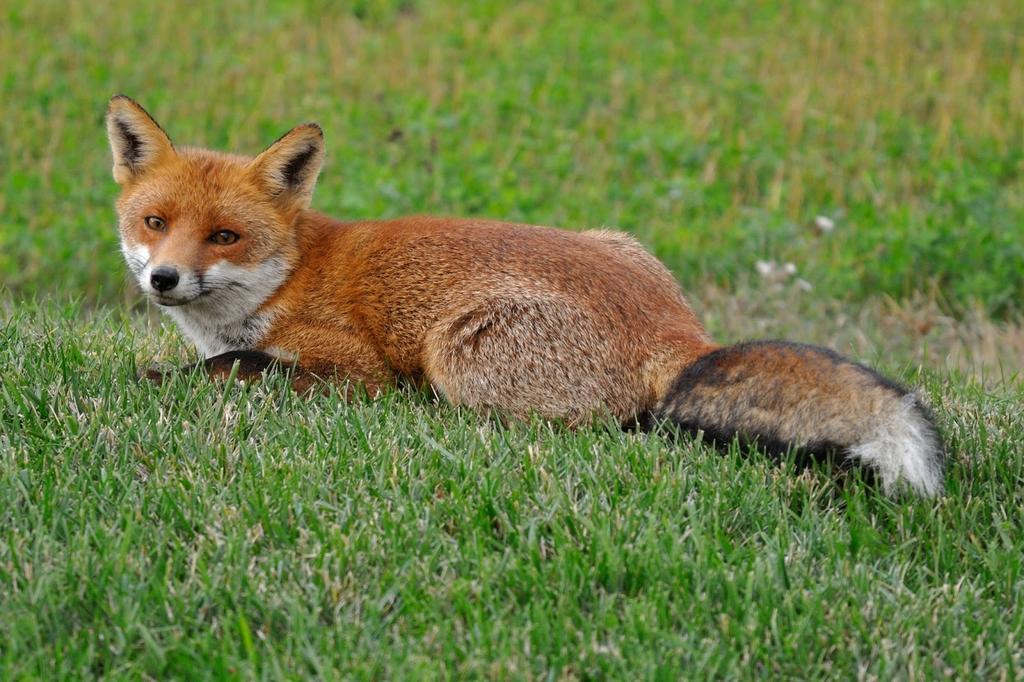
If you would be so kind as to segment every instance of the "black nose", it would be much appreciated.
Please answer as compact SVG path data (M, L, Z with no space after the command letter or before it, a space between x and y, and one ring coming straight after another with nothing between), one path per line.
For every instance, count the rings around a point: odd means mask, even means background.
M172 289L179 283L179 276L178 272L175 268L166 266L159 266L152 271L151 276L151 283L154 289L161 292L167 291Z

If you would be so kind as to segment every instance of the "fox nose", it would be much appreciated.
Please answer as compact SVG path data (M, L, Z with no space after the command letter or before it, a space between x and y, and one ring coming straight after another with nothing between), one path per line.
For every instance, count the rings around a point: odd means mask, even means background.
M160 292L164 292L172 289L179 283L179 276L178 272L175 268L166 266L159 266L152 271L150 279L153 288Z

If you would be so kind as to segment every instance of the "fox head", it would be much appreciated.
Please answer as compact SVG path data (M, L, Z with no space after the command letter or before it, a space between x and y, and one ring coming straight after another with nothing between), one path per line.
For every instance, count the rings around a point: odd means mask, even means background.
M298 253L297 216L308 207L325 152L321 127L311 122L292 129L254 159L245 157L173 145L166 133L142 107L126 96L116 96L109 102L106 123L113 159L113 177L121 186L117 209L122 252L143 293L157 304L180 312L205 313L225 323L240 320L252 314L280 286L294 266Z

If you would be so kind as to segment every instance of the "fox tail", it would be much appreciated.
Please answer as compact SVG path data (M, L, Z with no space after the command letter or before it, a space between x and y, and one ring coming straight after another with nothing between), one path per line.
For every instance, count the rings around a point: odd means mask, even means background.
M822 347L775 341L746 342L714 350L683 369L652 415L690 432L702 431L707 439L726 444L734 438L774 454L794 449L812 455L837 454L874 472L886 494L906 488L928 498L942 493L945 451L931 414L914 393L863 366Z

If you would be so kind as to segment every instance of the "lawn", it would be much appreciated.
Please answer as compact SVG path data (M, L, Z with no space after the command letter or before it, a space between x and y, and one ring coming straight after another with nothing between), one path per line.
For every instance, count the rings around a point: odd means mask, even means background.
M983 3L876 0L860 3L294 2L147 3L8 0L0 9L0 632L0 678L431 678L1024 677L1024 138L1024 6L1010 0ZM572 431L540 421L507 424L407 391L345 403L337 394L302 399L275 377L260 385L220 384L185 374L160 387L136 379L144 367L194 362L196 352L128 286L114 231L114 186L102 118L107 98L120 91L148 107L176 141L254 154L297 122L317 119L327 132L328 158L313 205L319 210L351 218L417 212L483 216L576 228L611 226L633 232L673 269L718 339L784 337L829 345L917 387L934 409L951 451L944 498L934 501L886 498L859 477L655 435L625 433L607 423Z

